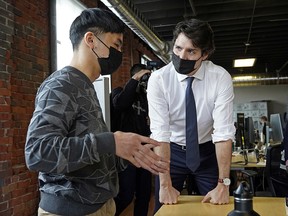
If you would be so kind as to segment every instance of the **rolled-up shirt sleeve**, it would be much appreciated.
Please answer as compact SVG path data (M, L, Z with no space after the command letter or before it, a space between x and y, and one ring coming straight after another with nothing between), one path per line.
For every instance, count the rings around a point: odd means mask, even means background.
M221 85L218 85L218 95L215 101L213 113L214 124L213 127L214 128L212 136L213 143L221 141L231 140L234 141L235 137L235 131L236 131L233 120L233 98L234 100L233 84L231 78L231 77L226 74L225 73L221 80Z
M149 116L151 124L150 129L152 133L151 134L151 138L152 138L158 141L165 142L170 142L170 137L171 135L169 123L169 107L165 99L165 91L163 87L164 85L159 83L162 83L163 81L161 77L156 74L158 73L152 73L150 78L149 79L147 91L147 96L149 107Z

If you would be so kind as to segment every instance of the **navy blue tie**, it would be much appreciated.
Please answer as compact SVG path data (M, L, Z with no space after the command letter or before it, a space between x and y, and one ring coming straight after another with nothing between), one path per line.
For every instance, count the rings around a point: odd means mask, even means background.
M194 171L198 168L200 163L199 148L198 138L197 121L197 115L194 96L192 89L192 83L194 79L194 77L188 77L187 80L187 85L185 98L186 100L186 164L189 169L193 171Z

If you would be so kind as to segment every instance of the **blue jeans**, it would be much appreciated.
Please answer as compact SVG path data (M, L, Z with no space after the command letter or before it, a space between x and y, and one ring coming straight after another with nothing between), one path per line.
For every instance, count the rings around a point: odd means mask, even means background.
M210 141L199 145L200 155L200 165L196 171L192 172L186 165L186 150L184 150L178 145L174 143L170 143L171 156L170 171L171 178L173 187L181 192L183 188L184 182L189 174L193 177L199 192L201 195L205 195L217 186L218 178L218 166L215 149L215 145ZM156 213L162 205L159 201L159 176L156 176L155 181L155 204L154 213Z

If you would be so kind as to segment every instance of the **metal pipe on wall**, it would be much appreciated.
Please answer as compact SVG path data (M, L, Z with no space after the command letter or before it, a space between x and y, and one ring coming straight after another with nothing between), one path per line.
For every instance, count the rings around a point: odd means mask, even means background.
M170 61L170 57L169 52L170 48L168 43L161 40L152 30L147 24L147 21L140 17L139 12L137 14L137 11L131 6L130 6L122 0L101 0L104 4L124 22L127 26L141 38L144 42L148 44L159 58L165 63L169 63Z

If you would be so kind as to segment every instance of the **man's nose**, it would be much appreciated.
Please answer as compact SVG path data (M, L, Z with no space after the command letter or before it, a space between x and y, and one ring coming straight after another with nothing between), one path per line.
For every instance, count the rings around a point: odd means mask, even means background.
M184 50L183 50L179 53L179 57L182 59L187 60L187 56Z

